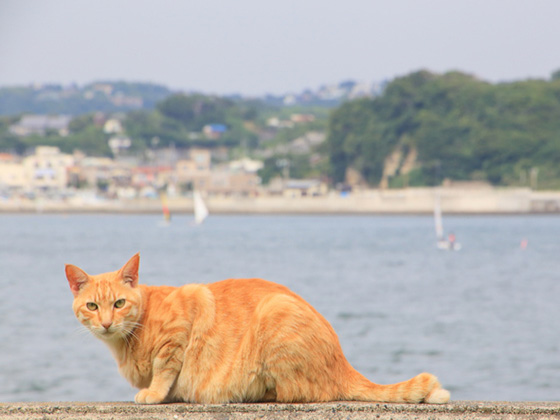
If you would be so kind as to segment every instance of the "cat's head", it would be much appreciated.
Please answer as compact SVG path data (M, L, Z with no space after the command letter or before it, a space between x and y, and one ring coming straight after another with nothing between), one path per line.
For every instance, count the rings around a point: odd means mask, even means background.
M64 269L72 292L74 296L73 309L78 320L96 336L107 341L124 338L131 334L138 325L142 312L142 294L138 285L139 254L136 254L118 271L94 275L90 275L76 266L67 264Z

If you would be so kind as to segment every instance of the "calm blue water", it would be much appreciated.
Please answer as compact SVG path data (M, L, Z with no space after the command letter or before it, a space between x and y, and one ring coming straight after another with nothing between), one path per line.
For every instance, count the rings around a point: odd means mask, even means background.
M212 216L201 228L192 227L190 217L176 217L170 227L160 228L158 216L90 215L0 215L0 401L131 400L136 392L121 378L107 348L99 341L81 331L71 309L72 297L63 272L64 263L74 263L92 274L119 269L135 252L141 251L141 281L145 283L179 285L191 282L206 283L232 277L261 277L287 285L315 306L334 325L348 359L359 371L378 383L399 382L425 370L436 374L455 399L506 400L558 400L560 395L560 217L446 217L444 225L455 233L464 247L459 253L436 250L432 218L416 216L322 216ZM527 250L521 250L519 244L524 237L530 242Z

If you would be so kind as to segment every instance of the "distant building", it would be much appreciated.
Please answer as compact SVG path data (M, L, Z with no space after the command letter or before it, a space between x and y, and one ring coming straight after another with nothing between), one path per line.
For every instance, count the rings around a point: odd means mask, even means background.
M286 106L294 105L297 103L297 99L296 96L292 94L287 94L283 99L283 104Z
M301 154L306 154L311 152L319 145L325 141L326 137L325 133L321 132L314 131L310 131L302 136L297 138L290 142L288 149L288 153Z
M229 169L236 172L255 173L264 167L264 163L259 160L254 160L246 157L241 159L232 161L229 164Z
M199 188L204 190L210 194L228 196L258 196L261 180L257 173L258 170L263 168L264 164L260 161L247 158L243 158L238 160L232 161L227 164L222 164L220 167L213 170L208 178L206 178L203 185L199 185Z
M0 193L17 190L23 190L26 184L25 172L23 166L14 155L4 153L0 153Z
M295 123L307 123L315 121L315 116L311 114L293 114L290 116L290 120Z
M313 179L305 179L301 180L289 180L284 186L284 196L288 197L295 198L306 196L319 196L327 194L328 190L328 186L324 183L319 180Z
M0 163L16 162L18 159L15 155L8 153L0 153Z
M254 196L258 195L259 188L261 179L255 173L235 172L223 169L214 171L211 173L210 177L204 180L204 184L199 187L211 195L234 196Z
M123 131L123 129L121 121L115 118L111 118L106 121L105 122L103 126L103 131L107 134L121 134Z
M72 155L61 153L59 148L47 146L40 146L36 148L35 154L27 157L23 161L23 165L26 179L27 187L34 190L61 190L66 189L69 180L68 173L69 168L74 166L74 158Z
M351 89L348 95L348 99L354 99L366 97L372 97L375 91L375 85L372 83L362 82L360 83L356 83Z
M117 155L123 151L128 150L132 144L131 140L127 136L121 135L117 135L109 139L108 144L113 154L113 155Z
M176 174L178 184L185 186L190 184L191 189L203 189L204 185L206 184L211 172L211 151L208 149L198 148L194 148L189 151L189 158L179 160L176 165Z
M195 190L204 191L213 195L220 195L253 196L258 194L258 189L260 185L260 178L256 175L256 171L262 167L262 162L246 158L226 164L223 164L216 168L212 166L212 153L210 149L195 148L190 151L190 158L178 161L176 167L177 180L179 184L186 185L190 184L189 188Z
M212 139L218 139L222 137L227 131L227 127L223 124L208 124L203 127L203 133L207 138Z
M175 172L171 166L139 166L131 169L131 184L134 188L139 189L147 187L162 188L170 184L175 182Z
M142 97L138 96L127 96L119 92L112 96L110 100L115 106L122 107L141 108L143 105L143 101Z
M53 131L64 137L69 134L68 127L72 117L68 115L59 115L55 116L47 115L26 115L21 118L19 122L10 126L9 131L13 134L20 136L28 136L32 134L45 135L49 131Z
M131 181L131 172L129 168L120 164L109 158L103 157L84 157L71 171L71 175L77 176L73 184L78 185L85 183L88 187L99 188L105 186L107 189L120 187L129 185Z
M337 85L329 85L325 86L322 86L317 93L318 97L323 100L331 100L329 101L340 99L346 94L346 90L344 88Z
M267 120L267 126L273 128L290 128L294 127L294 122L290 120L281 120L280 118L276 117L272 117Z
M97 83L92 86L92 89L95 91L100 92L107 96L111 96L113 92L113 86L110 84L101 83Z

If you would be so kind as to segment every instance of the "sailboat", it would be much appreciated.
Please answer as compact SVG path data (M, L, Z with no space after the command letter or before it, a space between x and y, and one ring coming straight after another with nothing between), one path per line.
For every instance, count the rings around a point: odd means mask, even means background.
M194 209L194 221L196 225L202 224L204 220L208 217L209 213L208 209L202 197L201 193L197 190L193 191Z
M441 201L440 191L437 191L435 195L434 212L435 231L436 233L437 242L436 244L438 249L445 250L453 250L457 251L461 249L461 244L455 241L455 234L450 234L447 240L444 235L442 218Z
M171 216L168 202L167 195L163 190L160 194L160 198L162 206L163 221L161 223L162 226L167 226L169 225L171 220Z

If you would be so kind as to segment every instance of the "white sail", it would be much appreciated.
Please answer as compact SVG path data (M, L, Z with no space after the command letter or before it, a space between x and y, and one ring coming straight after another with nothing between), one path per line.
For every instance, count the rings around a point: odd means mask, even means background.
M444 234L442 221L441 200L439 191L436 191L435 196L434 210L434 214L435 230L438 241L443 240Z
M457 251L461 249L461 244L455 241L455 235L450 234L448 240L444 236L443 224L442 219L441 198L440 191L436 190L435 194L434 211L434 215L435 231L437 240L436 244L438 249L445 250L452 250Z
M199 191L193 191L194 207L194 216L196 224L201 224L205 220L209 213L207 208L201 195Z

